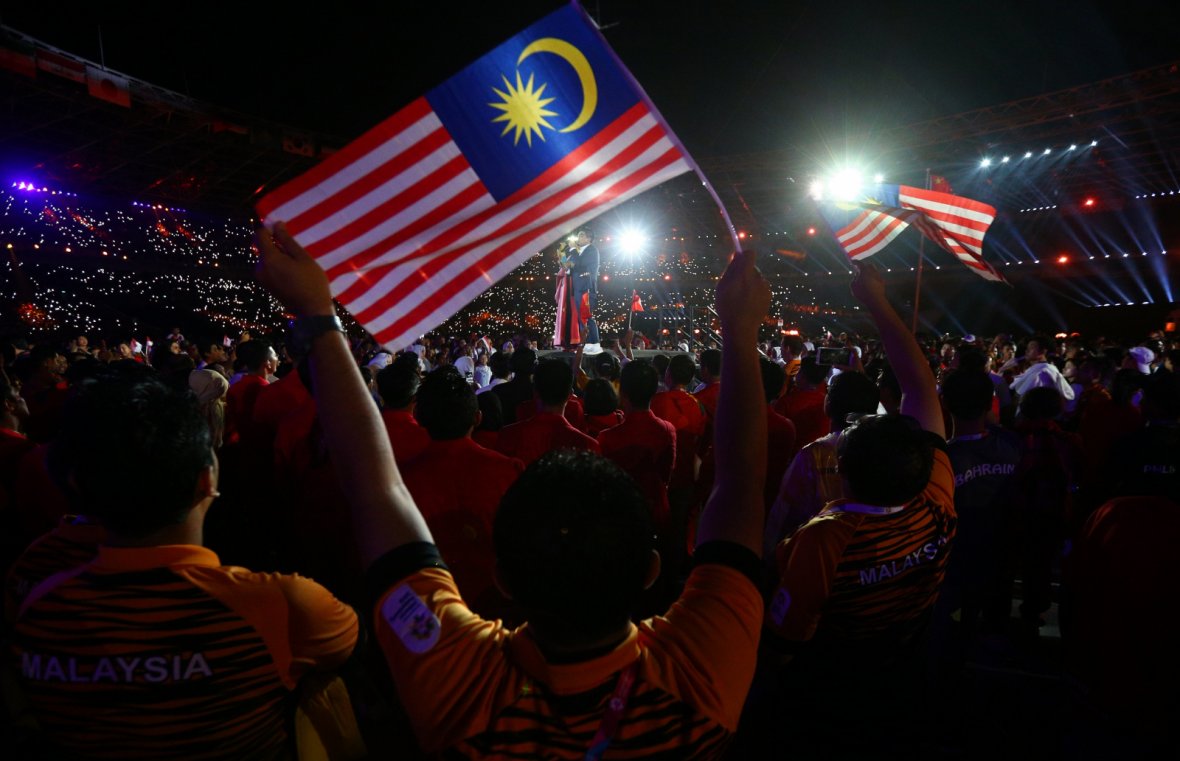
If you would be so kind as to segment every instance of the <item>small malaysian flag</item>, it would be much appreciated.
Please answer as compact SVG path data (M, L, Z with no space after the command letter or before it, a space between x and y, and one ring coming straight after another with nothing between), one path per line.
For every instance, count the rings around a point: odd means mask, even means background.
M989 281L1007 282L997 270L982 258L983 238L995 217L995 209L989 205L951 194L907 186L879 185L856 202L848 203L825 202L820 204L821 213L838 241L852 260L866 259L883 249L911 224L930 240L956 256L965 266Z
M264 197L256 208L267 226L280 220L327 272L335 298L382 344L396 351L438 325L556 237L643 191L693 168L687 153L580 7L573 3L535 23L298 178Z

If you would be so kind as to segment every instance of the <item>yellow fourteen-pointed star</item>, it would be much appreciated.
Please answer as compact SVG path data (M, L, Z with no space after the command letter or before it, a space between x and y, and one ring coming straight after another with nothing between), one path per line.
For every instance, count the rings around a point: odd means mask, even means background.
M521 73L517 70L515 86L503 74L502 76L507 92L492 88L502 101L487 104L503 112L491 122L506 122L502 135L507 135L509 131L514 131L513 141L516 146L523 133L530 148L533 134L544 140L543 127L552 130L556 129L545 119L558 113L544 108L556 98L543 98L546 83L534 90L534 77L531 73L527 82L522 84Z

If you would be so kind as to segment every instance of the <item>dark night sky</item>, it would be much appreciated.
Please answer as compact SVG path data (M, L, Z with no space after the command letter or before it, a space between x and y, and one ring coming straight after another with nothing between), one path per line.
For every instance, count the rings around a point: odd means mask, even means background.
M662 0L588 2L588 9L606 26L606 36L694 155L704 156L789 148L818 159L856 151L862 133L1115 76L1177 57L1180 20L1164 3L1042 0L975 2L670 2ZM497 3L387 2L378 10L359 12L346 3L320 4L311 13L286 4L238 2L181 9L178 3L135 4L135 10L94 3L76 12L32 2L4 10L0 18L5 24L84 57L99 60L97 28L101 26L107 66L213 103L346 138L355 136L560 3L518 0Z

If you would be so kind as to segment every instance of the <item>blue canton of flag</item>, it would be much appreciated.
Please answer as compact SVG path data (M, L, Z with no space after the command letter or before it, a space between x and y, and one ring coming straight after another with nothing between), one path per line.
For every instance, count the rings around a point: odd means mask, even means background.
M555 237L645 190L691 169L691 159L580 7L573 3L535 23L298 178L264 197L257 209L267 225L280 220L326 270L335 296L382 344L397 350L441 323Z

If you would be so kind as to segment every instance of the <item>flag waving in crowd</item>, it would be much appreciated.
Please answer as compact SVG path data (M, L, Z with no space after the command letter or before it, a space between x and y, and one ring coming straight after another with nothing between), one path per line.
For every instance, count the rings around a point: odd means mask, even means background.
M581 8L573 3L535 23L298 178L265 196L257 207L267 225L281 220L328 273L333 294L383 345L396 350L438 325L561 233L658 184L692 169L690 158Z
M878 185L858 200L848 203L826 201L819 204L821 212L836 238L851 259L860 260L871 256L884 248L912 223L923 235L954 255L966 266L985 279L997 282L1007 282L982 256L983 239L996 214L995 209L989 205L947 193L901 185Z

